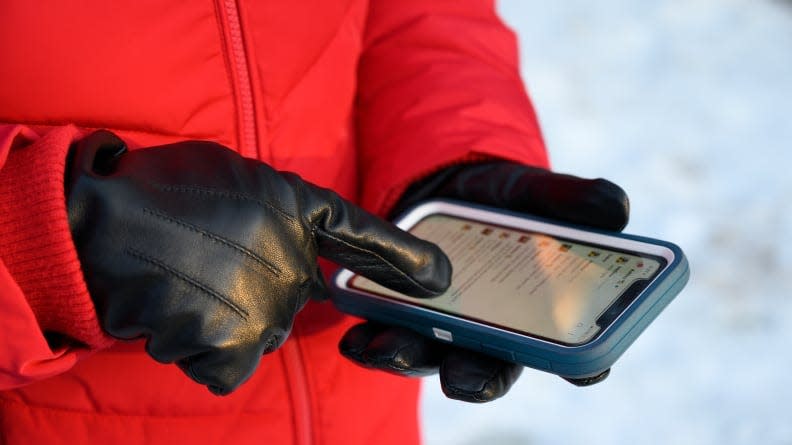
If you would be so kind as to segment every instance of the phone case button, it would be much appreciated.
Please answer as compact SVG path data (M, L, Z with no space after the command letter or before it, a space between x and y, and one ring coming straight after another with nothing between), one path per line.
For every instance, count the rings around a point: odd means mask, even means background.
M436 338L443 341L449 342L453 342L453 334L449 331L435 327L433 327L432 330L435 338Z

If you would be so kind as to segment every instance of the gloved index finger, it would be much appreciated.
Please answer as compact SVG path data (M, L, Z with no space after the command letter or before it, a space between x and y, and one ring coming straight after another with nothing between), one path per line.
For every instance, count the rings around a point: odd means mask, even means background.
M395 291L414 297L430 297L439 295L447 289L450 284L452 268L449 260L439 247L432 243L420 239L369 213L329 191L325 191L329 195L326 204L316 215L314 222L320 255Z

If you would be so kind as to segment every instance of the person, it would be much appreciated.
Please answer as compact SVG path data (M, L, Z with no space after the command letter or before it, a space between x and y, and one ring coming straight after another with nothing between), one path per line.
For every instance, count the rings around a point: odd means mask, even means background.
M323 276L335 268L320 255L410 294L430 298L446 288L452 271L442 251L379 220L429 196L452 197L614 230L626 224L628 209L625 193L612 183L551 173L537 121L518 73L515 38L497 17L492 1L360 0L318 2L161 2L148 1L55 3L44 8L22 1L4 2L0 10L0 260L0 303L4 334L0 354L0 433L3 443L381 443L415 443L420 440L417 419L418 379L403 378L439 372L444 391L453 398L481 403L502 396L520 374L520 366L431 341L403 329L357 320L339 313L327 301Z

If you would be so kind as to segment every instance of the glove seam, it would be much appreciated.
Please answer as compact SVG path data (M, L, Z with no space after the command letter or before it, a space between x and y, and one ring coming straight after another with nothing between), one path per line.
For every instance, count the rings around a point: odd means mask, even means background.
M478 389L473 391L466 391L460 388L453 386L447 386L448 389L455 394L467 396L471 397L477 401L484 402L488 401L488 399L481 396L482 393L485 389L494 379L498 374L500 369L497 366L489 375Z
M216 243L223 245L237 251L242 254L247 256L271 271L274 275L278 276L282 273L276 266L270 263L265 259L243 246L221 236L207 231L199 227L165 214L149 208L144 208L143 212L165 221L176 225L193 232L201 235Z
M273 211L278 215L291 223L295 223L295 218L283 210L265 201L260 200L250 195L222 190L191 186L162 184L156 183L151 183L151 185L165 192L190 193L201 195L206 195L222 197L253 202L260 206L265 207Z
M496 367L490 375L484 382L480 389L475 392L474 399L481 401L485 401L488 400L480 395L484 392L487 387L491 385L501 370L501 367Z
M362 363L374 369L386 369L390 371L393 371L403 376L410 376L421 375L422 373L414 367L408 366L400 366L396 365L394 358L405 349L411 347L408 345L400 348L387 358L374 360L365 360L365 354L357 356L364 360Z
M412 345L404 345L388 356L385 362L386 366L391 369L396 371L405 372L409 371L412 367L405 367L396 365L395 358L398 355L404 350L410 347Z
M244 320L248 320L249 313L235 304L231 299L217 291L195 279L181 272L159 260L149 256L133 248L127 248L124 252L140 261L162 269L176 278L198 289L220 301L230 308Z

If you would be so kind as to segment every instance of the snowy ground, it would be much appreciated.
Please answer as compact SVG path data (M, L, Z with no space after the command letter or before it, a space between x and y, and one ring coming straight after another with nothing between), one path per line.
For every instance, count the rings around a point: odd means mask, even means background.
M693 274L687 288L618 362L607 382L590 388L577 388L547 374L528 370L507 397L487 405L469 405L444 399L435 378L426 382L423 407L426 442L432 444L708 444L792 444L792 388L789 375L792 368L792 131L792 2L780 0L671 0L651 2L628 0L568 0L553 2L534 0L503 0L499 10L520 37L523 74L541 119L556 170L587 176L604 176L622 185L632 197L632 219L627 232L668 239L681 245L689 257Z

